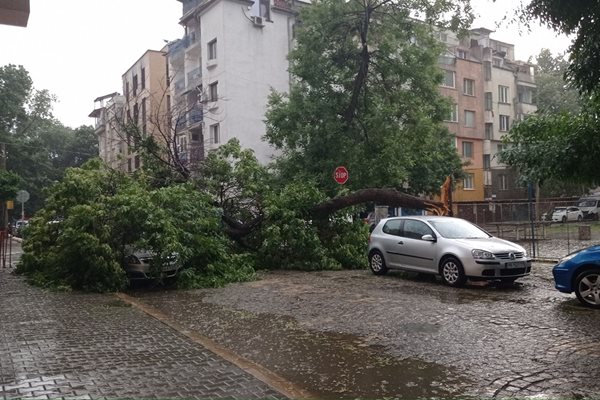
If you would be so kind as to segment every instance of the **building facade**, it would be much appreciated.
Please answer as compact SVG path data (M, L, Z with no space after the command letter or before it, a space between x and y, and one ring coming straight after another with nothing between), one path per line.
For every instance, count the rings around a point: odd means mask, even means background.
M260 162L268 163L275 152L262 138L267 130L264 121L268 97L272 90L283 92L289 91L290 79L287 56L293 45L295 15L294 8L309 1L292 0L261 0L246 3L234 0L177 0L182 2L182 17L180 21L185 30L184 38L170 43L168 47L169 71L173 96L173 112L177 127L179 146L189 148L189 160L191 165L205 156L206 152L233 138L237 138L243 147L252 149Z
M463 202L523 198L527 196L526 187L518 182L518 173L500 162L498 154L503 149L502 139L509 131L513 123L523 119L537 110L535 103L535 82L533 65L514 59L514 45L495 40L490 37L493 31L483 28L471 30L465 38L458 39L452 32L439 32L439 38L446 46L446 50L440 59L440 66L444 74L444 78L440 91L454 101L454 107L446 122L449 129L455 136L457 150L464 163L464 179L456 185L453 195L453 202Z
M96 133L98 137L100 157L112 168L127 172L133 172L141 167L142 161L137 149L140 140L152 136L162 145L171 146L173 141L173 131L171 124L169 108L170 96L170 91L167 73L167 61L165 51L148 50L122 75L123 89L123 95L116 93L100 97L95 100L95 110L88 116L96 118Z
M99 97L94 100L95 106L89 117L95 118L95 132L98 140L99 150L99 156L110 168L115 169L123 170L123 159L122 154L123 150L121 128L121 122L124 116L125 98L116 92Z

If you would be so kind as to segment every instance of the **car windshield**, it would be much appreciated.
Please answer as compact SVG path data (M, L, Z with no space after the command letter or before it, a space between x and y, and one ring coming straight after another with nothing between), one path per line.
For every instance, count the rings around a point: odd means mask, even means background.
M555 208L554 212L565 212L566 208L562 207L557 207L559 208Z
M448 219L432 220L428 221L431 223L441 236L451 239L473 239L490 238L489 234L470 222L460 219L454 219L450 218Z

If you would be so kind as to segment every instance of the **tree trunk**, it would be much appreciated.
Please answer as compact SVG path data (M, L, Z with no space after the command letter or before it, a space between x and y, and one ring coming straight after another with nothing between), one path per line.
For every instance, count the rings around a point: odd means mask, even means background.
M436 213L441 214L444 207L442 203L426 200L400 192L394 189L368 188L370 189L364 189L354 192L342 197L338 197L317 205L311 210L315 216L323 217L341 209L355 205L368 202L374 202L387 205L394 207L404 207L421 209L425 209Z

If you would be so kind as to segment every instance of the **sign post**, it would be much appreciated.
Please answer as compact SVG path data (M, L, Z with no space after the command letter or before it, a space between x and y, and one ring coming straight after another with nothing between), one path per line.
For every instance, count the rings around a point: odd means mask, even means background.
M24 221L24 203L28 201L30 197L29 193L27 191L23 190L19 190L17 193L16 197L16 201L21 203L21 220Z
M348 180L349 178L349 173L346 167L344 166L338 166L334 171L333 177L336 182L341 185L345 184Z

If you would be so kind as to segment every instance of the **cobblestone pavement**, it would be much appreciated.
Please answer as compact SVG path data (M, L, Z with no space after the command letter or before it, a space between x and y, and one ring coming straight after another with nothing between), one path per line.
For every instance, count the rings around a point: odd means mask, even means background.
M281 394L238 367L228 362L155 319L110 295L66 293L53 293L29 286L19 277L8 273L12 269L0 267L0 399L33 398L43 399L54 398L182 398L284 398Z
M581 307L574 297L554 291L550 264L535 264L532 275L521 280L512 287L478 286L456 289L408 274L392 274L379 278L366 271L315 272L272 272L255 282L233 285L220 289L168 292L142 292L135 295L145 303L157 308L193 329L327 398L382 397L408 398L458 396L488 397L595 398L600 394L600 312Z

